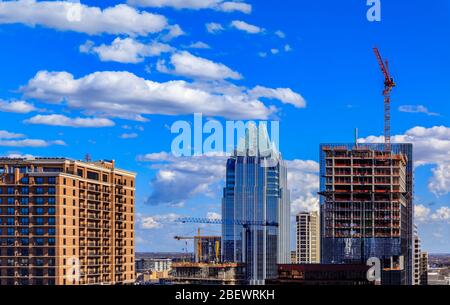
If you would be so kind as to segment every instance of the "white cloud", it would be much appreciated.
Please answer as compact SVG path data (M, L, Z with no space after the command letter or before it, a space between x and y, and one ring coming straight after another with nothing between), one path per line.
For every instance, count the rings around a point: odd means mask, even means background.
M130 139L137 138L138 136L138 134L136 133L125 133L121 135L120 138L125 139Z
M221 24L212 22L211 23L207 23L205 26L208 32L212 34L215 34L224 30L223 26Z
M256 87L249 91L249 94L255 98L259 98L262 97L272 99L276 99L281 101L286 104L291 104L298 108L302 108L306 107L306 102L303 97L299 94L294 92L288 88L281 88L273 89L260 86L256 86Z
M274 55L279 53L279 50L275 48L273 48L270 50L273 55L274 53Z
M31 118L24 121L25 123L32 124L38 124L54 126L77 127L110 127L115 125L113 121L105 118L79 118L81 117L74 118L70 118L66 116L62 115L53 114L51 115L37 115Z
M263 58L267 57L267 53L265 52L259 52L258 55L259 56Z
M109 45L102 44L102 45L96 47L91 41L88 41L80 47L80 52L97 54L101 61L111 61L123 63L140 63L147 57L158 56L165 53L174 51L174 48L166 44L155 41L148 44L144 44L132 38L126 38L122 39L118 37Z
M284 32L280 30L279 30L275 32L275 35L279 37L280 38L286 38L286 36Z
M203 42L199 41L192 43L188 46L187 47L187 48L194 49L210 49L210 46L207 44Z
M450 208L448 207L442 207L438 209L437 208L436 212L431 215L431 219L437 221L450 221Z
M440 163L434 168L432 170L433 175L429 182L428 187L430 191L439 196L444 195L450 192L450 161Z
M210 60L192 55L191 53L185 51L176 53L171 56L171 64L175 68L172 70L167 68L161 60L157 68L161 72L168 73L195 78L215 80L232 79L241 79L242 77L239 73L232 70L226 66L220 63L216 63Z
M426 107L422 105L402 105L397 109L401 112L410 113L422 113L431 116L439 116L439 113L430 112L427 107Z
M425 206L420 204L416 204L414 207L414 221L419 224L422 223L427 222L431 213L431 209L430 209Z
M162 37L164 39L162 40L168 41L178 37L186 34L181 28L179 25L171 25L173 26L169 26L169 30L167 34Z
M183 205L185 201L199 195L214 197L220 192L221 187L220 183L225 176L225 171L226 157L220 154L213 154L204 156L182 157L176 157L171 154L163 152L144 155L137 159L144 162L151 162L151 167L158 170L155 178L151 181L152 193L146 202L152 205L162 204L172 206Z
M33 104L28 103L24 101L5 101L0 99L0 111L6 112L19 113L28 113L37 110Z
M0 130L0 139L10 139L21 138L25 136L22 134L15 133L4 130Z
M219 219L220 221L221 217L221 214L214 212L208 212L206 216L206 218L211 219Z
M286 161L288 169L288 187L291 193L291 214L295 215L300 212L305 211L317 211L319 208L319 196L317 193L319 190L319 165L317 162L309 160L293 160L291 161Z
M125 4L121 4L103 9L96 7L91 7L83 4L66 1L46 1L21 0L17 1L4 1L0 2L0 24L6 24L21 23L30 26L34 26L38 25L64 31L72 31L94 35L98 35L103 33L114 34L123 34L135 36L147 36L148 34L160 32L167 27L167 20L164 16L145 12L140 12L135 9Z
M291 46L288 44L287 43L284 47L284 51L287 52L289 52L293 50Z
M435 167L432 171L433 175L431 178L428 186L429 190L437 195L443 195L450 192L450 176L447 171L450 169L450 128L443 126L436 126L428 128L418 126L406 131L405 135L396 135L391 138L393 143L412 143L413 145L414 158L415 166L430 165L434 165ZM370 136L360 140L360 143L381 143L385 140L383 136Z
M88 115L99 114L103 116L117 117L145 121L142 115L150 114L178 115L183 114L202 113L207 116L216 116L234 119L265 119L278 110L272 106L265 106L263 102L248 94L245 88L239 88L226 84L222 86L213 84L208 87L180 80L176 80L160 83L144 79L128 72L116 72L112 71L96 72L77 79L71 74L67 72L57 72L39 71L21 90L25 96L49 103L63 103L70 108L83 109ZM278 94L285 102L298 103L295 96L286 91L286 96ZM276 98L276 94L272 93L271 97Z
M252 12L252 6L244 2L233 1L215 0L128 0L128 4L143 7L157 7L155 8L169 7L177 9L190 9L192 10L209 9L226 12L240 12L248 14Z
M237 20L233 20L230 25L238 30L246 32L250 34L258 34L264 32L264 29L260 27L247 23L243 21Z
M166 225L174 224L177 219L182 217L183 216L173 213L170 213L166 214L149 216L145 216L141 214L137 214L136 217L137 226L141 229L149 230L154 229L160 229L164 227Z

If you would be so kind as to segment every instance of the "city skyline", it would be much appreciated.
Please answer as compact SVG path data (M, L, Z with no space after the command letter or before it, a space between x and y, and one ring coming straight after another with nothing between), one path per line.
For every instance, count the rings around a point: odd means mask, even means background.
M288 168L288 185L292 195L292 225L297 212L318 208L319 198L319 143L352 143L354 128L359 128L361 142L379 141L383 130L383 98L381 94L383 82L371 48L376 45L390 61L390 68L398 83L392 94L392 130L394 142L405 142L414 144L416 220L423 250L432 253L450 253L450 218L449 197L450 143L448 74L450 46L450 6L448 1L439 0L432 3L417 0L412 4L382 2L382 22L368 23L366 1L301 3L297 1L256 1L234 2L234 6L219 5L199 8L123 6L126 1L81 1L86 9L99 6L103 9L121 4L116 10L117 15L138 14L135 23L107 23L106 11L93 19L81 13L84 26L78 26L77 15L63 9L64 16L48 16L39 9L39 2L28 2L29 20L19 13L23 7L8 5L0 6L0 36L5 47L0 50L0 119L0 155L5 156L54 156L81 159L88 153L95 159L115 159L118 166L136 172L136 251L180 251L185 245L172 237L196 230L197 225L177 224L174 219L185 216L220 218L222 189L224 185L226 157L215 155L176 158L169 153L174 136L169 128L178 119L192 123L194 112L203 113L205 122L213 118L223 123L227 119L280 119L280 148ZM220 232L220 226L202 226L202 229ZM183 99L189 93L194 99ZM260 101L249 106L249 101Z

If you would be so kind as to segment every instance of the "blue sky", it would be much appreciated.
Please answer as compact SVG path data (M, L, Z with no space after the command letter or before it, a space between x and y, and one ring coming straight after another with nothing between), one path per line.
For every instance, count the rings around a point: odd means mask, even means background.
M194 232L195 226L171 223L178 216L214 216L219 213L224 162L222 157L176 158L169 155L173 136L168 129L177 120L192 121L194 112L203 112L205 119L280 119L280 149L290 168L290 183L294 212L316 207L318 146L323 142L352 142L354 128L359 127L360 137L379 136L383 129L382 76L372 50L377 45L383 56L389 58L391 71L399 85L393 91L392 130L394 140L413 142L416 148L415 195L417 207L416 218L424 249L433 252L450 252L450 195L450 128L448 118L450 114L450 0L381 1L381 22L368 22L366 0L316 1L273 0L234 2L218 0L181 1L169 0L124 0L120 1L83 1L80 12L75 1L0 1L0 153L5 155L61 156L82 159L87 152L95 159L116 159L117 166L138 172L136 197L138 251L179 251L185 246L171 237ZM219 232L218 226L203 227L206 231Z

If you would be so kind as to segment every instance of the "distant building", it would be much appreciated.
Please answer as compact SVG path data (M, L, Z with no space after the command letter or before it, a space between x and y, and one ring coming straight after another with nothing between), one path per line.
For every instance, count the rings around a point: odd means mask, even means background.
M241 140L235 153L227 160L226 169L226 182L222 204L222 218L228 221L222 225L223 262L231 262L246 263L246 277L251 284L264 284L265 279L277 277L277 263L290 263L290 203L289 192L287 188L287 173L286 166L275 146L269 140L266 129L262 127L258 128L253 124L248 127L245 138ZM246 221L260 223L275 223L279 226L268 226L254 225L246 226L229 223L233 221Z
M428 285L450 285L450 277L446 276L441 272L442 270L442 268L430 268L428 274Z
M297 262L297 251L291 251L291 264L296 264Z
M0 285L67 285L90 284L121 284L135 282L134 257L134 218L135 174L115 167L114 161L80 161L63 158L0 158Z
M161 272L168 271L171 269L172 261L171 259L165 258L157 259L159 258L139 258L141 259L136 259L136 271L139 272L146 271Z
M413 281L413 201L413 148L412 144L392 144L388 151L385 144L322 144L320 148L321 154L320 160L321 228L321 262L325 264L365 264L367 260L373 257L380 259L382 267L381 276L381 283L389 285L411 285Z
M296 241L296 259L295 263L300 264L306 264L310 263L313 264L320 263L320 220L318 212L303 212L296 215L296 224L297 228Z
M419 271L420 281L420 285L428 285L428 253L426 252L421 252L420 255L420 264Z
M235 263L174 263L172 266L172 270L170 273L170 278L163 282L167 284L181 284L204 285L241 285L247 283L245 272L245 264Z
M333 264L283 264L278 266L278 278L267 282L267 284L290 285L374 285L374 281L369 281L367 277L367 273L370 267L366 265Z
M417 226L414 225L413 242L413 285L420 285L420 279L421 255L421 251L420 238L418 233Z

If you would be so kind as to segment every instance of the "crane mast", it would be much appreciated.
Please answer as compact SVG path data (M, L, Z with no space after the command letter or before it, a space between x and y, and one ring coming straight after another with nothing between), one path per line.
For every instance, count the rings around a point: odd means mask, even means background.
M387 59L384 63L378 48L374 47L376 48L373 49L381 70L385 79L384 82L384 88L383 92L384 100L384 128L385 146L385 150L390 151L391 149L391 92L394 87L396 87L396 83L390 74L388 61Z

